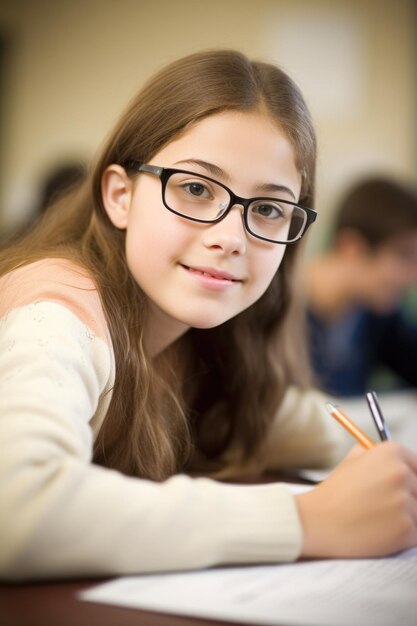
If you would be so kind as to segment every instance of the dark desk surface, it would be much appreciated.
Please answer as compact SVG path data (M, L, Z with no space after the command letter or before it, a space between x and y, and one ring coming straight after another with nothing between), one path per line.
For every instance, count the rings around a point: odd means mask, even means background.
M229 623L150 612L82 601L77 598L77 592L104 581L100 580L89 580L91 581L36 583L13 585L0 585L0 626L206 626L210 625L225 626L231 626Z

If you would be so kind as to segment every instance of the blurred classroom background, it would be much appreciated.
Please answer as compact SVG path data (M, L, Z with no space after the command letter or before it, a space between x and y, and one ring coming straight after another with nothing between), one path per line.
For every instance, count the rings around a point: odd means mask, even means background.
M216 47L237 48L252 56L277 63L295 78L306 96L316 122L320 149L316 208L320 210L320 217L310 239L309 246L313 251L324 243L333 208L343 193L359 177L376 173L388 174L408 183L417 184L417 14L415 0L304 0L175 0L117 0L3 0L0 13L0 232L9 231L28 219L33 208L38 205L42 182L55 167L67 163L83 163L90 160L125 106L146 78L169 61L193 51Z

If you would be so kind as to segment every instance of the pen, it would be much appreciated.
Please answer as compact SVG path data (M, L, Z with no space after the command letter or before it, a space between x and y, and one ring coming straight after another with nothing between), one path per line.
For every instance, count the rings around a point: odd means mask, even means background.
M366 398L372 417L374 421L380 437L381 441L386 441L391 440L391 436L383 415L377 399L376 393L374 391L370 391L366 393Z
M369 449L375 446L377 444L369 437L355 424L351 421L341 409L330 402L326 402L326 407L329 412L350 434L354 436L361 445L365 448Z

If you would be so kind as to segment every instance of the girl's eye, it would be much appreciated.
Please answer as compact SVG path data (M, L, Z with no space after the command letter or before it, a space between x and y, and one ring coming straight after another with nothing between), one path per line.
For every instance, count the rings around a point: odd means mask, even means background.
M208 190L206 186L201 183L197 182L191 182L193 183L188 183L184 185L184 189L189 193L194 196L207 198L211 195Z
M263 203L251 207L251 211L258 216L269 219L277 219L285 217L284 213L280 205Z

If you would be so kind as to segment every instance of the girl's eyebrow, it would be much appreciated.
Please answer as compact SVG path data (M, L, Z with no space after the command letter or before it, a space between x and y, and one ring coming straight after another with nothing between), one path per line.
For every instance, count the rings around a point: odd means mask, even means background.
M176 162L175 165L187 164L200 166L213 176L222 178L225 182L230 182L230 176L218 166L212 163L197 159L187 159ZM257 186L260 192L264 193L281 192L287 193L296 200L296 197L292 190L284 185L282 185L271 183L264 183Z
M196 165L201 167L207 170L211 175L223 178L226 182L230 182L230 176L223 170L218 166L209 162L203 160L197 159L188 159L176 162L175 165L185 164Z
M296 202L298 200L297 199L293 191L289 188L284 185L280 185L272 183L266 183L259 185L257 188L264 193L283 192L290 195Z

